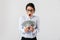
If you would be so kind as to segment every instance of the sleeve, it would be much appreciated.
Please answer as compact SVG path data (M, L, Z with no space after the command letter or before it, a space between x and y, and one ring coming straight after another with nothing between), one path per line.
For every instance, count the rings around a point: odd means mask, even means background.
M25 33L24 29L21 24L23 23L23 19L24 18L20 17L18 23L19 21L18 31L22 33Z
M40 32L40 18L38 17L36 21L36 27L34 31L33 32L33 33L37 33Z

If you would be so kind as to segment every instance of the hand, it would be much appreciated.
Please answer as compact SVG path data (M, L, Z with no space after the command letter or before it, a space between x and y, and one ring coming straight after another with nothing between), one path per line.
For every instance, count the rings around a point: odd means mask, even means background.
M30 31L32 31L33 33L34 29L31 25L30 27Z
M24 28L25 32L28 32L29 31L28 27L26 27Z

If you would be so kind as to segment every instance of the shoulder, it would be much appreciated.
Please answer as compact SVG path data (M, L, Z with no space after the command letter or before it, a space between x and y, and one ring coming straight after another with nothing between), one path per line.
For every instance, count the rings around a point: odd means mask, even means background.
M36 18L36 19L40 19L40 17L36 15L32 16Z
M20 17L19 15L19 20L25 19L24 18L24 16L22 14Z

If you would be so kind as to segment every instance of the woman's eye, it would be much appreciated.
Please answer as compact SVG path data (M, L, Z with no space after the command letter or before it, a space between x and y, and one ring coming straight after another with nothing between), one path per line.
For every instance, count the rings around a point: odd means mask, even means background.
M28 9L26 10L32 12L34 10L30 10Z

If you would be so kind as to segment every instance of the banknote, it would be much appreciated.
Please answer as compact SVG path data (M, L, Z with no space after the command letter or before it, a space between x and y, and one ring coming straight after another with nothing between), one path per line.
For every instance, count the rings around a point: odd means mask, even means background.
M25 20L22 24L23 27L29 26L27 27L31 26L34 27L35 26L35 22L30 20L26 21Z

